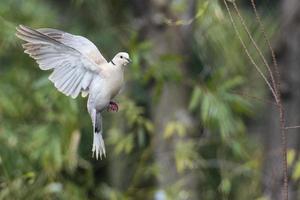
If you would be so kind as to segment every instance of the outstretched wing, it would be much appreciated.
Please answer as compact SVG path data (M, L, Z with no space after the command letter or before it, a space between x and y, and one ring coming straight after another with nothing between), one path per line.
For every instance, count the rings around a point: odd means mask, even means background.
M27 42L23 46L26 53L36 60L41 70L48 70L53 69L53 71L49 78L54 84L57 89L64 94L75 99L82 90L87 90L94 76L102 72L102 64L108 63L98 50L94 44L84 37L72 35L55 29L41 29L35 30L25 26L21 25L17 29L16 36Z
M104 63L107 63L107 61L100 52L97 48L91 41L86 38L81 36L73 35L69 33L64 32L60 30L49 28L41 28L36 30L64 44L77 50L87 57L92 60L97 64L100 65Z

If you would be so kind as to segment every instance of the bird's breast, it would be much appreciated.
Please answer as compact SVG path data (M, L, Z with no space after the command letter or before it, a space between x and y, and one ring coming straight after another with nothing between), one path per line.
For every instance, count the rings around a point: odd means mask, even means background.
M112 99L118 94L122 87L124 80L123 71L119 70L115 70L113 74L112 72L111 74L107 79L107 85L108 91L110 94L111 99Z
M119 76L119 77L112 80L111 81L111 99L113 99L120 91L122 87L123 83L123 76Z

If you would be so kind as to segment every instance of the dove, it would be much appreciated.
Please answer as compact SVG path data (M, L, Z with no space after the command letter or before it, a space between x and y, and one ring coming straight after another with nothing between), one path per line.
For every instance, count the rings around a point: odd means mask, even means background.
M109 63L97 48L91 41L84 37L68 33L57 29L47 28L34 29L20 24L16 29L16 36L27 43L22 44L24 52L34 59L38 63L40 70L53 70L48 78L60 92L75 99L81 93L83 97L88 96L87 105L87 109L92 121L93 129L93 137L92 156L98 158L102 159L102 156L106 156L104 141L102 135L102 117L101 113L105 110L112 111L118 111L118 104L112 100L119 93L124 83L124 69L131 61L127 52L118 52Z

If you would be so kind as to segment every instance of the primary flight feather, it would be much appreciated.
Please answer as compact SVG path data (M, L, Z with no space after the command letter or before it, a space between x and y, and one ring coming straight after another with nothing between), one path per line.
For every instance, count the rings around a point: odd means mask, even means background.
M110 111L118 111L118 105L111 100L119 93L124 81L124 67L131 61L129 57L128 53L122 52L116 54L113 59L109 62L105 59L95 45L85 37L74 35L58 30L49 28L33 29L21 24L17 29L16 36L26 42L22 45L25 51L30 57L34 58L42 70L53 70L49 78L57 89L64 94L75 98L81 93L83 97L88 95L87 108L92 120L93 128L93 146L92 151L97 159L103 155L105 156L105 148L102 136L102 119L101 112L107 109Z

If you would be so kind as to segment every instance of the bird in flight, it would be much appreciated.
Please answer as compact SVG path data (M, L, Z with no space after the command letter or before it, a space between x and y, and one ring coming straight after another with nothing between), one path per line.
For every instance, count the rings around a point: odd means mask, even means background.
M104 110L113 111L118 111L118 104L111 100L119 93L124 82L124 67L131 62L128 52L120 52L115 55L113 59L109 62L105 59L95 45L91 41L84 37L71 34L56 29L48 28L34 29L20 24L16 29L16 36L26 42L22 45L25 50L24 52L36 60L41 70L53 70L49 79L59 91L68 96L75 98L81 93L83 97L88 96L87 109L91 118L93 126L93 139L92 156L98 158L106 155L105 151L105 147L102 135L102 118L101 114Z

